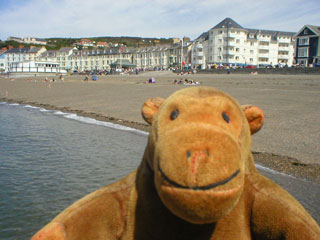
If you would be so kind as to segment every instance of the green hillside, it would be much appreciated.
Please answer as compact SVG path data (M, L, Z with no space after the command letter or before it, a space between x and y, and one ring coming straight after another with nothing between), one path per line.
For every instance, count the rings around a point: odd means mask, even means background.
M148 38L132 37L123 36L119 37L94 37L84 38L94 42L105 42L115 44L122 44L128 47L151 46L161 45L166 44L171 44L173 41L172 37L168 39L164 38ZM77 42L78 44L82 38L46 38L47 42L46 49L49 50L57 50L63 47L68 47L77 46ZM10 44L14 47L19 47L21 44L25 47L30 47L31 45L39 47L43 45L26 44L20 43L13 41L0 41L0 48L4 47L8 47Z

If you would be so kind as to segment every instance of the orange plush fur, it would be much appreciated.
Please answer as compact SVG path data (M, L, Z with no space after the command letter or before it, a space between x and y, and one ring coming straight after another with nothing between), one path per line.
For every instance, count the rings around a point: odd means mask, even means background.
M142 240L161 239L165 240L190 239L204 240L219 239L320 239L319 226L298 202L289 194L271 181L259 174L255 168L251 151L251 135L262 127L264 120L263 112L259 108L248 105L241 107L236 100L219 90L203 87L193 87L178 91L165 100L160 98L146 100L141 113L145 120L152 125L147 146L140 167L124 179L90 194L72 205L60 214L34 236L32 240L45 239L119 239L128 240L137 239Z

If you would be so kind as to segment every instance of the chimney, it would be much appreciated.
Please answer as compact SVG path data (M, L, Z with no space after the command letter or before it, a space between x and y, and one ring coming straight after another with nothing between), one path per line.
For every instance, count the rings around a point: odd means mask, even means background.
M11 46L10 44L8 47L9 50L13 48L12 44Z
M19 49L22 49L24 46L23 45L19 45Z

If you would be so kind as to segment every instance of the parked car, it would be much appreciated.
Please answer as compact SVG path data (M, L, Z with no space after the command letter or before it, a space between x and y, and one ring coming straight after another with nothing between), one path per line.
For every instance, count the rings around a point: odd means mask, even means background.
M262 68L273 68L274 66L270 64L259 64L259 66L257 67Z
M243 68L255 69L258 68L254 65L247 65Z

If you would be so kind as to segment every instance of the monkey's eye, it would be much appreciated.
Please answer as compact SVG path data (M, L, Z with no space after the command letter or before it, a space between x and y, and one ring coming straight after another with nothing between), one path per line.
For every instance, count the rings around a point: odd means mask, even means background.
M175 120L178 116L179 115L179 111L180 110L176 109L175 110L171 112L170 118L171 120Z
M228 113L222 112L222 116L224 120L228 123L230 122L230 119L228 115L226 114Z

